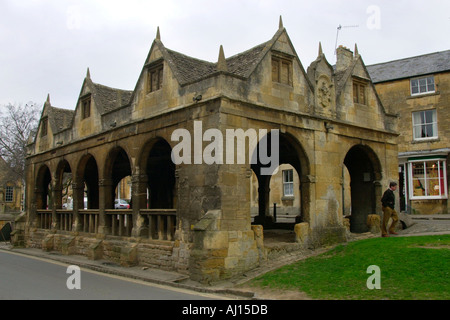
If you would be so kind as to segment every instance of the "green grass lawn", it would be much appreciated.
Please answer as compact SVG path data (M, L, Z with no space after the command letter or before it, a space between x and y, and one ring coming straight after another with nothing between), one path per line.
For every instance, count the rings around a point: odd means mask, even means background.
M397 300L410 299L417 300L436 299L450 299L450 235L375 238L339 245L326 253L288 265L252 280L249 284L253 286L267 287L273 289L286 289L303 291L310 297L314 299L393 299ZM367 273L367 268L372 265L380 267L380 289L368 289L366 282L373 273Z

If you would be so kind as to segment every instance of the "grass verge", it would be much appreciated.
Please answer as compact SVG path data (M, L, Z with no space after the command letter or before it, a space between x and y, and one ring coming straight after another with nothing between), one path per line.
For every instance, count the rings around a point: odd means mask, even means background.
M450 235L429 236L375 238L342 244L323 254L303 260L268 273L250 281L247 285L273 289L298 290L304 292L313 299L349 299L366 300L375 299L412 300L450 300ZM380 289L368 289L367 284L368 278L372 276L372 272L368 273L367 268L373 264L380 268Z

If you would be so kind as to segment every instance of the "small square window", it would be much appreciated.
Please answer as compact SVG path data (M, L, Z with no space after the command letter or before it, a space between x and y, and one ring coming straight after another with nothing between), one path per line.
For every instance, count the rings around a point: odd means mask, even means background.
M277 82L283 84L292 86L292 61L288 59L277 57L273 56L275 57L272 57L272 80L273 82Z
M366 96L367 84L360 81L353 80L353 102L356 103L367 105L367 100Z
M148 69L148 93L156 91L162 88L163 82L163 64L159 64L158 66L154 67Z
M435 92L435 89L434 76L430 76L428 77L412 79L410 80L411 94L411 95L415 95Z
M90 95L86 97L84 97L81 101L82 115L82 119L85 119L90 117L91 105L91 95Z
M9 186L7 186L5 192L6 190L5 195L5 201L8 202L13 202L13 199L14 191L13 187Z
M48 118L46 117L41 120L41 137L43 137L47 136L48 132Z

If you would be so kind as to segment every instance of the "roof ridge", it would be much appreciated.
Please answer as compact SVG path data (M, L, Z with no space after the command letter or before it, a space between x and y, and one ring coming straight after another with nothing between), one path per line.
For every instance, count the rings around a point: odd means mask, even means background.
M390 63L395 62L403 61L416 58L419 58L432 55L443 53L450 52L450 50L445 50L441 51L438 51L430 53L422 54L420 55L403 58L391 60L389 61L377 63L369 65L367 65L367 67L376 66Z
M119 90L120 91L131 92L134 90L122 89L109 86L94 82L91 79L92 84L96 86L100 86L107 89L115 90L115 91Z
M212 62L201 59L194 57L188 55L175 50L170 49L166 47L165 48L169 54L176 53L174 54L178 54L196 61L213 65L217 64L217 62Z

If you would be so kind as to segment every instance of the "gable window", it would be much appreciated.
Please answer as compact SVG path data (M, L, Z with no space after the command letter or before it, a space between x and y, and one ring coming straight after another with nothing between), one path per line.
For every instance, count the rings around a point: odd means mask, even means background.
M437 120L436 109L431 109L433 110L428 110L416 112L412 112L413 130L413 139L416 140L426 139L433 138L438 138L437 127Z
M41 119L41 137L43 137L47 136L48 132L48 117Z
M163 65L162 63L154 67L148 69L148 93L156 91L162 88L163 82Z
M430 76L428 77L418 78L410 80L411 94L411 95L415 95L427 93L431 93L435 92L435 89L434 76Z
M367 105L367 98L366 96L367 84L364 82L353 79L353 102L356 103L360 104Z
M294 187L293 174L293 170L291 169L289 170L284 170L282 171L283 179L283 196L288 196L293 197L294 195Z
M14 192L13 191L13 187L11 186L6 186L5 199L6 202L13 202L13 196Z
M82 119L85 119L90 117L91 105L91 95L88 95L81 100L82 115Z
M292 60L274 56L273 58L272 56L272 81L275 82L292 86Z
M411 194L409 198L414 199L441 198L447 198L447 185L446 162L445 160L437 159L428 159L426 160L414 160L409 162L410 170L410 190Z

